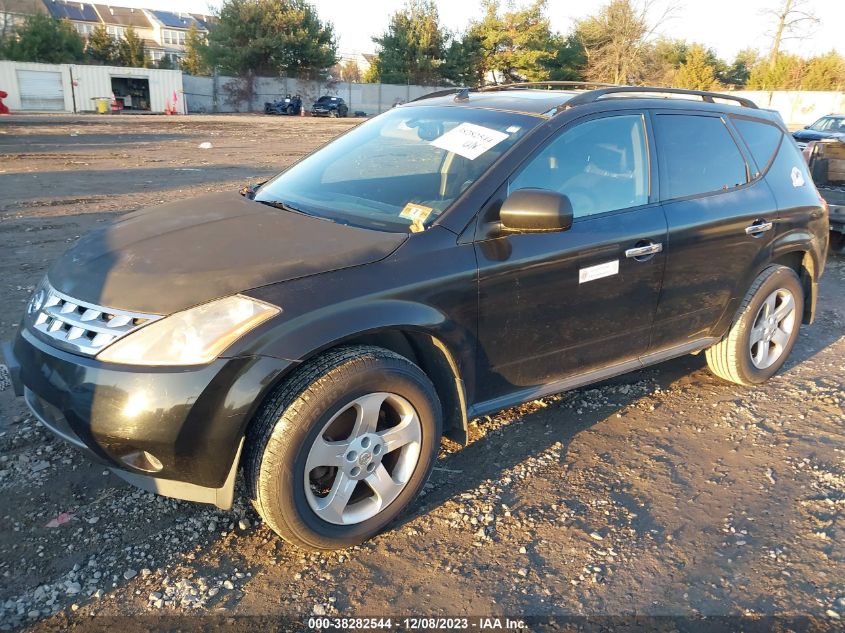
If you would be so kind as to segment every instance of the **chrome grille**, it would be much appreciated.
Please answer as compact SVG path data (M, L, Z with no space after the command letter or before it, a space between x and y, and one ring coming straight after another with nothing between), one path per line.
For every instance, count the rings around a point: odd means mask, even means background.
M89 355L95 355L105 347L144 325L162 318L158 315L135 313L99 306L74 299L57 291L45 283L36 292L26 309L33 329L56 342L58 346Z

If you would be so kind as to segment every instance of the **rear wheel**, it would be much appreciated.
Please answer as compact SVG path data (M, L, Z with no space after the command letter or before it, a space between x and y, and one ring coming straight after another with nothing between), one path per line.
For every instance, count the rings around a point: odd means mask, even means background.
M724 338L706 351L706 357L710 370L716 375L726 380L744 385L755 385L766 381L777 372L786 360L796 341L803 312L804 294L800 281L792 269L782 266L770 266L759 275L746 295L740 308L739 315Z
M358 544L378 533L416 497L430 474L438 450L442 425L440 404L433 386L421 369L402 356L378 347L341 347L304 364L261 410L248 438L246 472L252 502L269 526L284 539L305 549L330 550Z

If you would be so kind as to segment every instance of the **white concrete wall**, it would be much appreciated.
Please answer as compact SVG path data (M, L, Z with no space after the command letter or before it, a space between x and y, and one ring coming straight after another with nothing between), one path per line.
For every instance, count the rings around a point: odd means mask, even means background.
M21 105L16 70L35 70L61 72L66 112L96 112L96 103L94 99L100 97L112 97L111 77L140 77L149 79L151 112L163 113L168 99L172 101L173 91L177 93L177 110L182 113L186 113L181 71L171 70L84 65L63 65L0 61L0 88L8 93L9 97L4 100L12 112L21 111Z
M845 113L845 92L799 91L736 91L731 94L748 98L755 102L759 107L771 109L778 111L787 125L808 125L815 121L822 116L833 113Z
M322 95L335 95L345 99L351 112L362 111L369 115L374 115L389 109L398 102L405 102L444 88L436 86L396 85L365 83L327 82L281 78L256 77L254 86L255 94L251 105L245 102L233 103L229 98L229 91L225 88L234 78L220 75L217 79L217 112L230 112L263 111L263 105L287 94L300 94L307 109ZM183 79L189 112L214 112L214 79L210 77L198 77L185 75Z

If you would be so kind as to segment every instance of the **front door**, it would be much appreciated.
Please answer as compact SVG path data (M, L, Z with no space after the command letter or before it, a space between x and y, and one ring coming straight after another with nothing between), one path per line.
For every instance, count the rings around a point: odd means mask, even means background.
M511 234L478 240L475 245L479 267L479 355L475 402L506 404L509 399L521 399L556 381L615 363L634 361L647 349L663 273L666 224L663 212L650 193L651 173L647 122L643 113L629 111L619 114L578 120L569 125L528 160L507 185L510 192L524 188L550 189L569 196L575 216L572 227L564 232Z

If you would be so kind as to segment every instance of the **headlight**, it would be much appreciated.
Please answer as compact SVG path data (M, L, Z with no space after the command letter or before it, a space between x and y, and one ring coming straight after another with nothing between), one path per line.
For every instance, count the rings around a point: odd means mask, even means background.
M208 363L216 358L239 337L280 312L280 308L242 296L236 295L198 306L154 322L110 345L97 355L98 359L105 362L141 365L195 365Z

